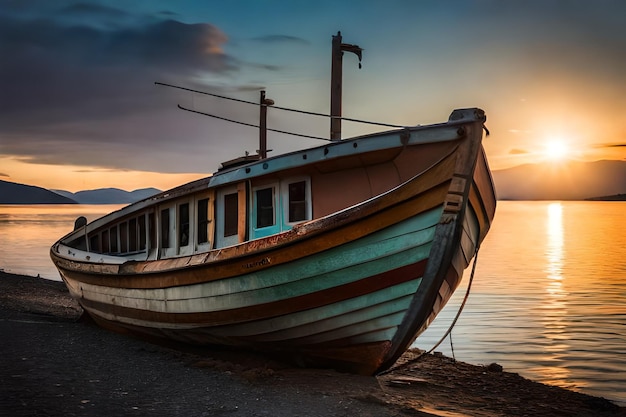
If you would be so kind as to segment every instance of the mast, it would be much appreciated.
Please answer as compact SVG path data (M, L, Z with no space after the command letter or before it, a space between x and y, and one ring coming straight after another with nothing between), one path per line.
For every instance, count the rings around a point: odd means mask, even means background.
M267 107L273 105L274 101L270 99L266 99L265 94L265 90L260 90L260 111L259 134L259 150L258 152L261 159L267 158Z
M356 45L342 43L341 31L337 31L337 35L332 36L332 51L331 74L331 116L330 139L334 141L341 140L341 127L342 105L342 65L343 51L351 52L357 55L359 62L359 67L361 69L362 49Z

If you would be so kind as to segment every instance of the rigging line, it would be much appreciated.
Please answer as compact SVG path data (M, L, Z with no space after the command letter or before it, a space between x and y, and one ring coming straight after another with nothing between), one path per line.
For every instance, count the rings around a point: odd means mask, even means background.
M395 128L405 128L408 126L397 125L379 122L370 121L338 116L333 116L326 114L294 109L273 105L270 107L280 110L287 111L309 115L331 118L332 119L338 119L346 121L381 126ZM155 82L155 84L201 94L212 96L218 98L254 105L259 106L266 106L268 105L249 101L201 91L160 82Z
M207 95L223 99L239 102L247 104L258 105L262 104L244 100L220 95L212 93L205 92L193 89L188 88L155 81L155 84L164 86L183 90L196 93Z
M404 368L420 360L424 356L433 352L445 339L451 332L456 323L459 318L468 299L474 276L478 258L479 246L475 249L473 266L464 298L454 319L448 329L438 342L428 351L424 351L416 357L405 362L397 366L384 371L377 374L377 376L385 375L401 368Z
M260 126L223 117L191 109L178 105L179 109L195 113L230 122L237 124L243 125L256 128L260 128ZM285 131L275 129L267 128L266 130L278 133L281 133L294 136L319 140L330 141L330 139L314 136L301 134Z

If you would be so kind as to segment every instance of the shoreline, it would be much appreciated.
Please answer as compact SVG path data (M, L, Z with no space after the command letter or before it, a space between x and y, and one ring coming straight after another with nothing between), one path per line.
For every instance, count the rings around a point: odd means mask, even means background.
M626 410L605 399L531 381L494 364L488 366L472 365L439 355L427 355L413 362L420 352L411 350L405 353L389 373L375 377L353 375L322 369L302 369L259 354L221 349L200 349L171 344L156 344L109 332L80 319L82 310L70 296L62 282L8 273L0 270L0 329L3 341L0 345L2 379L0 383L0 414L20 416L42 413L52 415L147 415L190 416L233 414L239 416L418 416L626 416Z

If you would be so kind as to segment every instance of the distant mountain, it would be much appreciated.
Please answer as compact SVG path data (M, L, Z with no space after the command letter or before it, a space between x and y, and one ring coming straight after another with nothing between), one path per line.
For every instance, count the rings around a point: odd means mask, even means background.
M77 204L77 202L66 196L62 196L43 188L39 187L4 181L0 180L0 204Z
M596 197L616 195L626 193L626 161L603 160L589 163L573 161L521 165L509 169L492 171L493 177L499 199L506 200L582 200Z
M49 190L39 187L4 181L0 180L0 204L128 204L153 196L161 191L155 188L149 188L141 189L130 192L114 188L99 189L95 190L82 191L75 193L59 190Z
M160 192L160 190L153 188L148 188L136 190L130 192L115 188L105 188L103 189L89 190L73 193L61 190L52 190L58 194L70 198L81 204L129 204L152 196Z
M593 201L626 201L626 194L616 194L618 195L605 196L595 197L586 199L586 200Z

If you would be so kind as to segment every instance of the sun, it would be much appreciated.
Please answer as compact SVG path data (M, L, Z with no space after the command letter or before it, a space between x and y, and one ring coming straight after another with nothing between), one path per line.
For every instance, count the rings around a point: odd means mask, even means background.
M562 160L566 158L570 154L570 150L567 144L564 140L560 139L551 139L546 142L543 152L545 156L549 159L554 160Z

